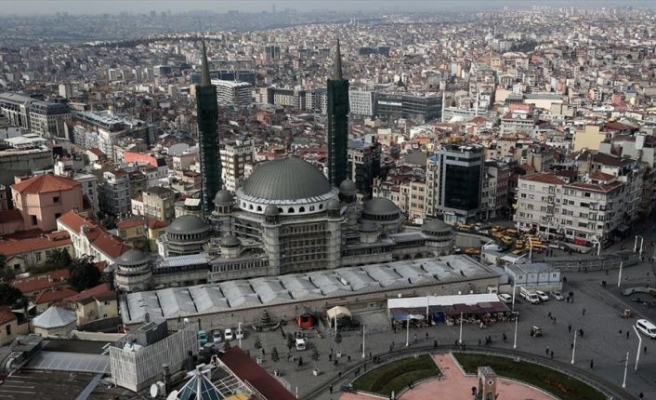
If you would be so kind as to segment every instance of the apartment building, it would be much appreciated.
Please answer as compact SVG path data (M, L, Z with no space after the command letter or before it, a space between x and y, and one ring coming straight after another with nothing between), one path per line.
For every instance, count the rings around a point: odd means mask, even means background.
M350 113L355 116L372 117L376 115L376 92L361 90L349 90L349 99Z
M215 79L211 79L211 84L216 86L217 94L217 101L219 105L244 106L251 104L252 100L252 93L251 95L252 88L251 84L244 82Z
M350 180L354 182L357 189L359 197L367 199L372 197L373 180L381 176L381 146L375 135L367 135L359 139L349 141L347 153L347 175Z
M105 213L116 216L120 216L129 215L131 211L130 192L130 177L128 173L122 169L118 169L113 171L107 171L103 173L103 177L104 181L99 185L99 189L100 207Z
M7 92L5 93L0 93L0 113L6 117L12 126L19 126L25 129L29 132L48 137L63 137L65 133L65 123L71 119L71 111L65 103L49 102L41 100L22 94Z
M481 208L482 190L484 167L483 156L483 147L476 145L461 145L452 144L439 147L434 155L427 160L427 171L426 178L427 186L426 215L434 217L443 217L445 222L449 224L470 222L478 218Z
M253 163L253 159L254 145L252 139L238 139L230 143L226 143L220 150L220 154L222 166L222 180L226 190L233 192L242 185L247 176L245 170L245 165Z
M594 246L599 242L603 243L618 236L623 237L628 230L626 212L626 185L614 176L600 172L595 172L586 177L584 181L569 183L564 179L552 173L539 173L518 178L517 205L515 220L521 230L534 230L549 238L558 237L567 239L579 245Z
M506 164L495 161L486 161L484 168L484 175L482 187L482 191L481 210L483 219L487 221L505 216L509 211L508 195L509 189L509 182L512 171L510 167Z
M169 223L175 218L175 207L176 193L170 189L162 187L152 187L143 192L142 196L143 202L143 215L149 217L155 218L161 221Z

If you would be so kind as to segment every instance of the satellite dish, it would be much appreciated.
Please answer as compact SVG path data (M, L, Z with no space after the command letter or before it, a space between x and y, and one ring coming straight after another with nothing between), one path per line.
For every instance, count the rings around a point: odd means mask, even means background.
M157 398L159 394L159 388L156 383L150 386L150 396L153 398Z
M176 390L174 390L168 395L167 400L178 400L178 391Z

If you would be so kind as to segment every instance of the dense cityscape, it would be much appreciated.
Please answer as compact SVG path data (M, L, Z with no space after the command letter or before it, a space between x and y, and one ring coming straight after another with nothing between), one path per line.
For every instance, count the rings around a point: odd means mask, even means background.
M177 11L70 13L0 15L0 397L11 399L324 399L655 399L656 300L654 203L656 199L656 12L644 4L601 2L597 4L528 5L522 2L489 3L483 8L414 12L387 4L356 11L335 10L305 11L271 4L268 10Z

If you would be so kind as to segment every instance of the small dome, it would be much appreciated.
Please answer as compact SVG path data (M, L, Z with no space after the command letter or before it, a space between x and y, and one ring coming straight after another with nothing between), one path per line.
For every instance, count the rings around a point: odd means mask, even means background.
M149 261L150 258L149 255L140 250L133 249L126 252L120 256L114 261L121 266L134 266L143 264Z
M167 233L182 234L189 234L200 233L209 230L209 225L199 217L192 215L186 215L177 218L167 227L166 231Z
M355 196L357 193L357 189L354 182L349 179L345 179L341 184L340 183L339 190L342 195L349 196Z
M360 225L359 230L360 232L369 233L371 233L379 231L379 225L371 221L365 221Z
M231 235L223 236L220 240L220 246L223 247L237 247L241 245L241 241L237 238Z
M328 203L327 205L327 209L330 210L340 210L340 206L339 201L335 199L331 199Z
M373 198L365 203L363 209L363 214L378 216L388 215L399 214L400 210L393 202L387 199L383 198Z
M448 231L452 228L441 220L437 219L429 219L424 222L421 229L423 232L430 233L439 233Z
M223 189L223 190L218 191L214 199L214 203L217 205L224 205L233 204L234 200L233 195L227 190Z
M279 209L275 205L269 204L265 209L265 216L270 216L270 217L279 215Z

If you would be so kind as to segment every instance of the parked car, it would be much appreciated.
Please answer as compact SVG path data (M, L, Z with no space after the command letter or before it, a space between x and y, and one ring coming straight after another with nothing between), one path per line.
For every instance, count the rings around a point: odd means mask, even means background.
M541 337L542 335L542 333L541 328L537 327L538 326L534 326L531 328L530 335L532 337Z
M558 301L562 301L564 298L561 292L556 291L552 291L551 293L551 297Z
M508 294L502 293L503 294L498 294L498 297L501 302L508 304L512 303L512 296Z
M201 346L203 346L208 343L208 336L206 331L201 329L201 330L198 331L198 338Z
M236 329L234 332L235 339L244 339L244 332L243 330L239 328L240 329Z
M225 329L224 335L225 341L234 340L234 335L232 329L228 328L229 329Z
M535 293L538 297L540 300L540 301L544 302L549 301L549 297L545 292L537 290Z
M222 334L220 330L214 330L212 335L213 341L214 343L218 343L222 341L223 339Z

